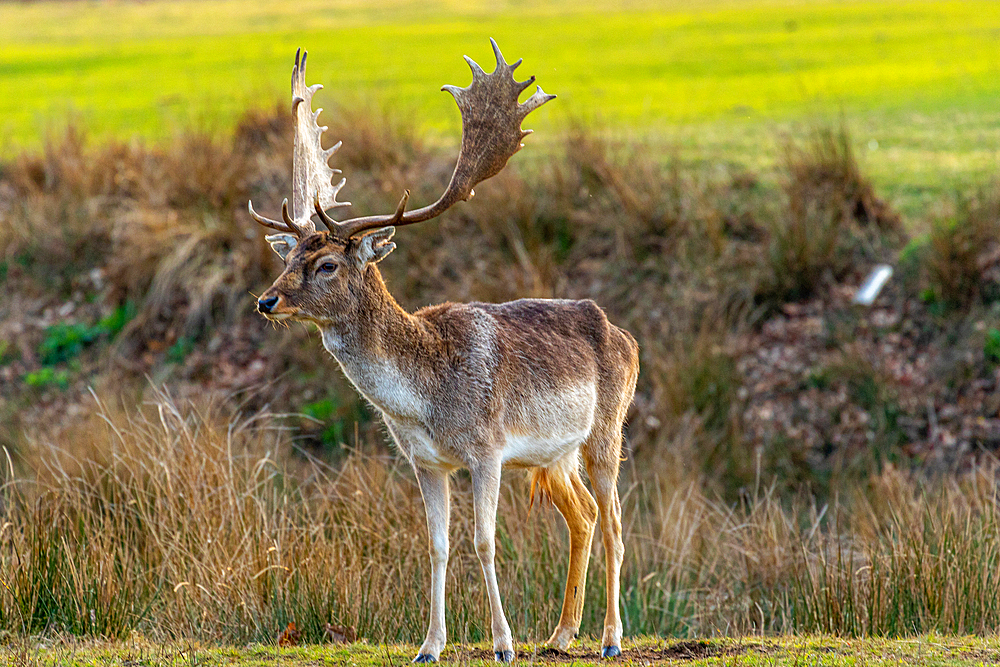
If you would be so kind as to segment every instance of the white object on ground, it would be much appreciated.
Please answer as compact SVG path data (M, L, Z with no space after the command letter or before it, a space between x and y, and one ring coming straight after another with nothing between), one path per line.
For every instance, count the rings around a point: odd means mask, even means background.
M857 292L853 300L854 303L862 305L871 305L877 297L893 273L892 267L886 264L878 264L867 277Z

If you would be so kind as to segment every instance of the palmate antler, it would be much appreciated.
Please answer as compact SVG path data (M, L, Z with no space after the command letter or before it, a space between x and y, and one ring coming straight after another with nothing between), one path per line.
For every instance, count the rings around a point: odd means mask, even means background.
M312 98L316 91L323 89L321 83L306 87L305 78L307 55L299 50L296 55L291 81L292 95L292 111L295 118L295 131L293 155L293 181L292 214L289 215L287 198L282 204L283 223L257 215L250 201L248 207L251 216L260 224L276 230L302 236L315 232L316 228L311 219L316 202L325 209L350 205L350 203L337 201L336 196L347 180L342 177L335 186L331 180L342 171L329 167L328 160L342 146L341 141L326 150L322 149L320 137L327 127L318 125L317 118L323 109L312 110Z
M311 111L311 98L320 85L306 87L304 81L306 54L302 54L301 63L297 54L292 79L293 111L296 116L292 215L288 214L287 199L282 206L283 223L262 217L249 205L250 215L262 225L301 237L316 231L310 215L315 212L333 234L344 240L371 229L412 224L435 218L458 201L471 199L475 185L499 172L523 145L520 141L532 131L522 130L521 123L527 114L557 96L544 93L540 87L523 103L518 103L518 95L535 81L534 75L522 83L513 80L513 71L523 62L506 63L495 41L490 39L498 66L488 75L469 56L464 57L473 72L473 82L465 88L449 85L442 87L453 95L459 107L463 122L462 142L455 169L446 190L434 204L411 211L405 211L410 191L405 192L394 214L361 217L337 222L326 213L328 209L350 204L336 201L336 195L346 182L343 178L334 186L331 179L342 172L329 167L328 160L342 143L323 151L319 136L328 128L318 126L316 120L321 110Z

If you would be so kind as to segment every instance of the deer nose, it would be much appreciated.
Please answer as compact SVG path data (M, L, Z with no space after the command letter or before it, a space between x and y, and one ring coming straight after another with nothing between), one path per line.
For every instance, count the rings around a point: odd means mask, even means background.
M276 295L271 297L259 299L257 305L258 311L261 313L270 313L272 309L278 302L279 299Z

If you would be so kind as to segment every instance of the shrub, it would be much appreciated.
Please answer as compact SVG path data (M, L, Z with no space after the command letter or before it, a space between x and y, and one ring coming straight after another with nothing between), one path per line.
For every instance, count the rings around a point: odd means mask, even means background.
M868 269L883 247L897 245L900 234L900 217L875 195L872 184L861 172L846 126L842 124L838 130L817 129L804 149L787 143L785 154L786 179L782 185L788 206L777 215L771 229L771 239L768 250L769 271L763 283L762 296L783 301L797 301L811 296L820 286L841 278L850 271L864 274ZM876 257L867 256L873 249Z
M38 389L43 389L54 386L64 390L68 389L69 385L69 375L67 370L63 369L58 370L50 367L45 367L25 374L23 378L24 384L30 387Z
M998 239L1000 235L1000 186L995 186L990 190L985 190L972 197L959 197L953 214L933 219L924 260L926 271L926 288L934 301L940 302L950 309L965 309L975 301L992 294L995 299L1000 278L996 275Z
M59 322L46 328L38 352L43 365L53 365L68 361L80 355L86 347L102 337L107 337L110 341L122 330L135 313L135 309L131 302L118 307L110 314L93 325L88 325L81 323Z

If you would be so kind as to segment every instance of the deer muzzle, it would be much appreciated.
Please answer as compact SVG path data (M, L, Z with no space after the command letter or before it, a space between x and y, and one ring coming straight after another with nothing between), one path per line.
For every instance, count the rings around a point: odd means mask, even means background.
M257 302L257 311L269 319L274 320L282 320L291 316L291 313L285 312L274 312L274 309L278 306L281 299L279 296L262 296Z

